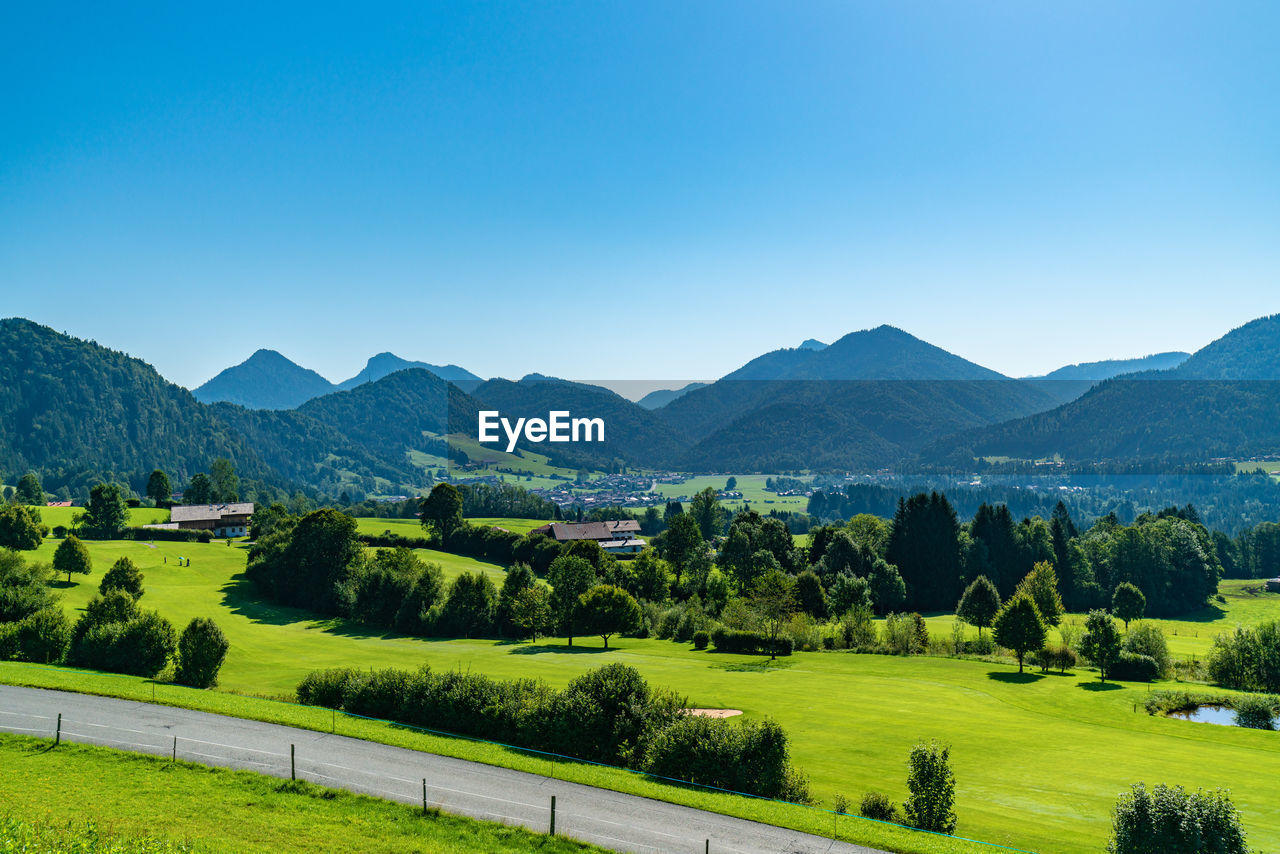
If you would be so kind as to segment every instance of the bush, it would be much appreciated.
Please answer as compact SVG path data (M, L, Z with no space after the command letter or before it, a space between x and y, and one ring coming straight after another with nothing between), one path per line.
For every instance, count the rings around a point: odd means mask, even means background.
M910 793L904 805L904 812L908 823L913 827L934 832L949 834L953 832L958 821L954 811L954 795L955 779L949 764L949 748L934 742L917 744L910 753L907 786Z
M1156 662L1158 678L1166 678L1172 671L1172 664L1165 636L1159 626L1153 623L1142 623L1132 627L1127 634L1122 645L1122 651L1150 657Z
M129 527L120 532L116 538L124 540L143 541L181 542L196 543L210 543L214 536L210 530L158 529L139 527Z
M135 620L125 624L117 642L118 649L114 651L121 664L120 672L143 676L154 676L163 670L177 649L176 634L171 624L155 611L142 612Z
M1181 854L1249 854L1242 825L1237 812L1226 791L1188 793L1183 788L1158 785L1149 791L1139 782L1119 797L1113 815L1113 833L1107 849L1110 854L1154 854L1158 852L1177 852Z
M1280 621L1271 621L1252 628L1237 628L1234 633L1221 635L1216 638L1208 659L1208 670L1213 681L1223 687L1280 694Z
M718 626L711 634L711 642L718 652L741 654L765 654L790 655L795 647L791 637L780 637L771 642L769 638L762 633L747 631L737 631Z
M787 737L781 727L770 719L758 722L718 720L694 716L684 716L656 734L645 753L644 770L660 776L738 792L798 802L807 802L809 798L807 783L790 764Z
M217 676L229 648L229 644L221 629L209 618L193 618L184 630L178 642L178 662L174 680L181 684L199 688L209 688L217 685Z
M335 668L321 671L313 671L307 675L297 687L296 694L299 702L306 705L314 705L334 709L343 708L343 699L347 690L347 683L362 677L361 672L351 668Z
M1278 711L1280 711L1280 698L1266 695L1247 695L1235 698L1232 704L1235 714L1235 722L1237 726L1257 729L1270 730L1275 728L1274 722Z
M131 559L126 556L121 556L105 574L99 586L100 593L105 594L112 590L120 590L130 595L136 600L143 595L143 575Z
M1150 656L1126 652L1122 652L1112 667L1109 675L1115 680L1151 682L1160 676L1160 668L1155 659Z
M1053 658L1053 666L1059 669L1060 672L1065 674L1067 670L1075 668L1079 663L1079 658L1076 652L1067 644L1062 644L1054 647L1051 650Z
M63 610L58 607L44 609L28 616L11 627L7 651L0 651L0 657L38 663L60 663L66 656L71 643L72 628Z
M884 822L899 823L900 819L897 809L886 794L872 790L863 795L860 805L860 813L863 817Z
M696 650L705 650L710 642L710 635L707 631L699 630L693 634L693 643Z

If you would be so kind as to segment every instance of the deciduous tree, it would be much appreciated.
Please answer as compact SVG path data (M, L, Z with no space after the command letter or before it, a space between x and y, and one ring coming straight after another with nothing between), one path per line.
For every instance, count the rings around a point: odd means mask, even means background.
M997 643L1015 652L1018 660L1019 672L1023 672L1024 658L1026 654L1043 648L1047 632L1046 627L1033 600L1024 593L1016 593L1001 609L994 619L995 637Z
M633 630L641 621L641 610L635 599L623 589L610 585L596 585L580 596L576 608L575 622L582 632L601 636L604 643L604 648L608 649L608 638L614 634Z
M978 576L965 590L957 606L957 616L965 622L978 628L980 639L983 628L990 627L1001 607L1000 596L994 584L985 576Z
M80 540L74 535L69 535L59 545L54 553L53 564L55 571L67 574L67 582L70 586L72 574L90 574L92 567L92 563L88 550Z

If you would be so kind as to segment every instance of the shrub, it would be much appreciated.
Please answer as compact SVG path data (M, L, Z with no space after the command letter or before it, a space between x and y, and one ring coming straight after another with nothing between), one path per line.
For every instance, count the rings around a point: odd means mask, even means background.
M910 753L907 786L910 793L904 804L904 812L908 823L913 827L934 832L950 834L956 828L957 818L953 810L955 779L949 764L949 748L934 742L917 744Z
M1159 677L1160 672L1158 663L1151 656L1136 654L1129 652L1122 652L1113 665L1109 675L1116 680L1150 682Z
M807 783L790 764L787 735L772 719L757 722L717 720L703 717L684 716L657 733L645 753L644 769L656 775L739 792L805 803L809 799Z
M696 650L705 650L710 642L710 635L707 631L699 630L693 634L693 643Z
M1053 660L1053 666L1057 667L1061 673L1065 674L1068 669L1074 669L1079 664L1079 658L1076 652L1068 645L1064 643L1056 646L1051 649Z
M718 626L711 634L711 642L719 652L742 654L765 654L790 655L795 647L791 637L780 637L773 641L761 633L748 631L737 631Z
M1237 812L1226 791L1188 793L1182 788L1157 785L1149 792L1141 782L1119 797L1113 815L1113 833L1107 849L1110 854L1154 854L1158 852L1177 852L1181 854L1249 854L1242 825Z
M72 629L64 611L59 606L41 610L12 625L7 652L0 652L0 658L11 658L21 661L40 663L60 663L66 656L71 643Z
M1213 681L1225 687L1247 690L1280 693L1280 621L1270 621L1251 628L1239 628L1233 633L1216 637L1208 661L1208 670Z
M1142 623L1129 630L1122 645L1122 651L1150 657L1156 662L1158 678L1166 678L1172 671L1172 664L1165 636L1159 626L1153 623Z
M178 663L175 674L175 682L198 688L209 688L216 685L218 673L225 659L229 646L227 639L218 626L209 618L193 618L184 630L178 642Z
M866 818L884 822L899 823L900 819L897 809L887 795L874 790L868 792L862 797L860 805L860 814Z
M296 690L297 699L300 703L335 709L342 708L343 698L346 694L348 682L361 678L361 672L351 668L336 668L320 671L312 671L300 682Z
M849 800L842 794L836 794L833 800L833 811L838 815L845 815L849 814Z
M131 559L126 556L121 556L105 574L99 586L100 593L105 594L112 590L120 590L130 595L136 600L143 595L143 575Z
M176 634L171 624L155 611L141 612L136 619L124 625L116 643L118 648L114 651L120 663L120 672L143 676L154 676L163 670L177 648Z
M1235 714L1235 722L1236 726L1258 729L1271 730L1275 728L1274 721L1278 711L1280 711L1280 698L1266 695L1247 695L1235 698L1232 704Z

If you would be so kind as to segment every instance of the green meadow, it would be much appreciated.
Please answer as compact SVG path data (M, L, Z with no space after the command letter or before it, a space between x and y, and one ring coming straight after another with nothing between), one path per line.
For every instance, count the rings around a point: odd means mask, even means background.
M58 526L71 527L75 516L83 512L83 507L39 507L34 509L39 511L42 522L51 528ZM153 508L133 508L128 511L128 524L132 526L169 522L169 511L165 509Z
M497 852L599 852L603 849L561 837L551 837L521 829L413 807L302 782L291 782L249 772L214 768L99 747L66 743L52 750L47 741L0 734L0 766L11 772L0 775L0 851L153 851L156 847L126 843L161 840L197 851L220 852L300 851L468 854L478 850ZM90 845L105 834L117 847Z
M806 512L808 499L802 496L779 497L775 493L766 491L764 487L770 476L761 474L735 475L737 482L735 489L743 494L743 499L727 499L720 501L723 506L733 509L740 508L744 502L749 503L757 512L766 513L772 509L800 512ZM691 477L677 484L660 483L655 485L654 492L672 500L682 495L690 497L707 488L721 490L725 488L728 475Z
M595 638L579 638L571 649L559 639L534 643L470 640L433 641L386 635L340 620L317 620L307 613L262 602L241 575L246 552L242 545L116 542L93 542L94 574L62 589L69 612L84 606L110 562L127 553L147 576L142 606L157 609L180 628L194 616L213 616L232 644L217 692L192 692L160 686L184 703L250 702L227 693L287 698L308 670L336 666L467 669L500 678L539 677L557 686L604 662L621 661L637 667L649 680L687 695L692 706L741 709L750 717L772 716L791 733L794 762L810 776L814 797L828 810L839 793L855 804L867 789L883 790L898 804L905 796L905 756L917 739L937 738L952 745L960 835L1033 851L1096 852L1104 847L1116 794L1138 781L1231 789L1256 848L1280 850L1280 812L1274 808L1274 780L1280 778L1280 734L1151 717L1142 710L1148 684L1100 684L1094 672L1084 669L1065 675L1017 674L1016 667L976 660L856 655L839 652L802 653L771 663L762 658L694 651L690 645L652 639L615 639L606 653ZM1225 602L1192 620L1164 622L1175 656L1203 655L1215 633L1280 614L1280 596L1249 593L1242 582L1223 584ZM100 685L144 685L145 681L3 663L0 679L112 691ZM454 556L425 551L451 574L481 568L500 582L501 568ZM759 818L822 832L811 811L780 808ZM635 775L594 770L590 780L620 788L637 785ZM646 782L646 794L689 803L695 792ZM730 799L706 805L737 814L765 809L757 803ZM513 753L474 754L473 758L513 765ZM949 636L949 616L933 616L930 630ZM891 842L899 850L941 851L917 843ZM45 542L37 557L50 560L55 542ZM177 567L176 556L190 557L191 567ZM841 819L853 829L868 826Z

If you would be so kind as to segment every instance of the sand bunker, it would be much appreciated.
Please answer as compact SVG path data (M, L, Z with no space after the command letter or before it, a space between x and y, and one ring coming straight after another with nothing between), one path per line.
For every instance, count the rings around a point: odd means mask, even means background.
M716 709L694 708L684 710L690 715L714 718L727 718L744 714L741 710L731 709Z

